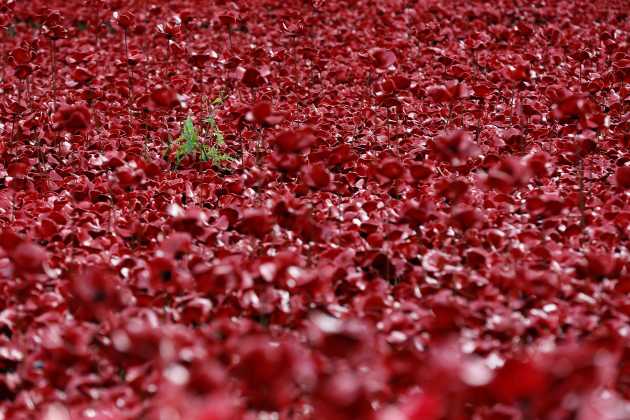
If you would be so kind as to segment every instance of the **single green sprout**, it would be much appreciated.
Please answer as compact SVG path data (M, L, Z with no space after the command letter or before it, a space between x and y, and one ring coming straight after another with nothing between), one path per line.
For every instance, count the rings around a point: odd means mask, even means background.
M203 142L199 135L190 116L184 121L180 137L176 141L178 146L175 154L176 164L178 166L185 157L190 156L204 162L211 161L214 165L219 166L225 161L233 160L230 156L221 152L217 146L221 146L225 144L223 135L212 115L206 121L212 130L214 141L212 145L208 145Z

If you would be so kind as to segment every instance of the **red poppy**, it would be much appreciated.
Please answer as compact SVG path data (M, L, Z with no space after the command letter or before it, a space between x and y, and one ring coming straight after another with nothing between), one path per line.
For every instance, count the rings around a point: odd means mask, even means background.
M90 118L91 120L90 112L86 106L82 105L64 105L66 106L61 106L55 115L55 120L58 128L70 131L81 131L90 128Z

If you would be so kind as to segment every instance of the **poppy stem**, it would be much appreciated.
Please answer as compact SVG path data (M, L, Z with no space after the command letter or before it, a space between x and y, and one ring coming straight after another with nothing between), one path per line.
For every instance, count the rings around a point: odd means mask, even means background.
M14 111L12 123L11 138L10 144L12 145L14 141L15 125L16 125L17 113L15 112Z
M246 146L245 142L240 135L240 133L239 132L239 137L241 140L241 165L243 168L244 170L244 165L246 150L247 149Z
M203 74L202 70L199 66L198 69L198 77L199 91L203 99L204 95Z
M260 160L260 155L262 152L262 141L263 137L264 129L263 127L259 127L258 129L257 127L258 137L256 141L256 164L258 167Z
M45 143L43 139L40 139L39 143L38 152L38 160L40 164L40 165L44 165L45 161L44 151L44 147Z
M13 193L13 200L11 200L11 215L10 220L12 223L15 222L16 218L15 216L16 210L17 205L16 207L15 193Z
M56 66L55 47L55 43L54 39L50 39L51 57L51 82L53 93L53 107L52 111L55 112L56 108L56 81L57 73Z
M584 181L584 161L586 158L586 156L579 160L578 167L578 185L579 190L578 205L580 212L580 224L583 228L586 223L585 209L586 205L585 204Z
M526 115L526 118L524 130L524 140L522 143L521 147L521 151L524 156L525 153L527 137L529 132L530 120L530 115Z
M130 65L129 60L128 43L127 38L127 31L126 28L123 32L123 41L125 53L127 70L128 76L128 91L129 89L128 98L128 110L129 126L132 127L132 90L132 74Z
M30 74L25 80L26 86L26 90L27 96L29 99L29 106L30 106L32 102L31 100L30 83Z
M5 77L5 67L7 67L3 65L2 67L1 65L0 76L0 81L4 81ZM2 55L2 57L5 57L5 53L3 48L0 52Z
M387 130L388 146L391 139L390 120L390 109L391 108L387 107Z
M626 102L623 95L624 86L624 82L623 78L621 78L619 90L619 97L621 101L621 113L622 115L625 114Z
M512 96L510 101L511 105L510 124L513 124L514 116L515 105L516 97L516 83L514 87L513 86Z
M301 73L303 73L299 71L299 65L296 52L298 45L297 41L297 36L291 36L291 47L293 58L294 69L294 73L296 78L296 92L299 96L300 91L301 77ZM298 102L298 112L299 110L299 99Z
M481 123L481 121L483 113L485 106L483 99L480 99L480 104L481 108L477 119L477 123L475 133L475 143L477 143L480 135Z
M113 191L110 184L110 203L111 205L109 215L108 226L108 230L110 234L113 232L114 221L115 215L115 202L114 198Z
M95 38L96 48L99 49L100 47L100 31L102 23L101 24L100 17L100 8L96 7L96 19Z
M449 105L449 112L446 123L445 130L448 130L451 121L453 109L453 102L450 102Z

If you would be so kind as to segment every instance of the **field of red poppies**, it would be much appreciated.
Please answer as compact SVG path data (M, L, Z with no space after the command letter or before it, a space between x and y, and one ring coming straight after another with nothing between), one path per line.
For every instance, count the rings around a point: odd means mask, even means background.
M630 420L630 4L626 1L530 0L241 0L1 0L0 17L0 419L89 420L238 420L307 419L330 420Z

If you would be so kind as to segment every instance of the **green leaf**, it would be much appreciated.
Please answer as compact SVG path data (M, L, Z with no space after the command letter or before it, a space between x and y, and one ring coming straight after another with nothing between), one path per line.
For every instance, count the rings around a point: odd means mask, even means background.
M209 124L213 132L213 135L215 139L216 144L222 145L226 143L224 143L224 138L223 134L219 128L213 115L211 115L206 118L206 123Z
M189 116L185 121L183 127L183 131L182 136L183 134L184 139L190 142L196 142L198 136L192 120Z
M169 142L169 150L174 145L178 146L175 152L176 163L178 165L185 156L197 156L200 161L212 161L213 165L219 166L223 162L233 160L231 156L223 153L215 145L224 145L224 137L213 116L211 115L206 118L205 122L210 126L214 140L214 145L210 146L200 141L198 133L191 117L187 117L182 126L180 137L174 142Z
M218 97L216 98L212 101L212 105L219 105L223 104L223 99L222 97Z
M221 145L225 144L224 139L224 137L221 131L217 129L213 134L214 134L216 143L220 145Z

